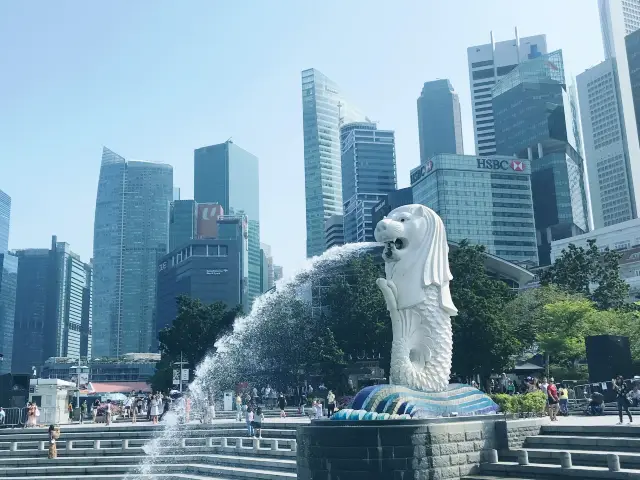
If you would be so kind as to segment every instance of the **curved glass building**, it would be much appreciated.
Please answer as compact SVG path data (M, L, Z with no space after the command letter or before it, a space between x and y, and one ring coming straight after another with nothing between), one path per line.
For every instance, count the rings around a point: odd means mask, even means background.
M95 212L94 236L93 345L93 357L116 357L127 353L150 352L154 343L154 315L158 259L168 252L168 236L169 206L173 196L173 168L169 165L151 162L127 160L104 147L102 157Z

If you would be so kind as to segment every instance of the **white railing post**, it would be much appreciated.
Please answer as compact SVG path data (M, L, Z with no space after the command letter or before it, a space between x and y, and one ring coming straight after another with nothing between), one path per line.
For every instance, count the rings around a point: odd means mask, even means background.
M122 448L125 449L129 449L130 447L130 439L123 439L122 444Z
M297 451L297 440L293 439L291 440L290 441L290 445L292 453Z
M257 438L253 438L253 450L257 451L258 449L259 451L259 441L261 441Z
M242 437L237 437L236 442L236 448L237 450L241 450L243 448L242 445Z
M66 450L69 451L73 450L73 441L71 440L67 440L66 443Z
M17 442L11 442L10 448L11 449L9 450L13 452L18 451L18 446Z
M94 449L101 449L101 440L94 440Z
M278 439L272 439L271 442L271 450L273 451L277 451L279 446L279 442Z
M565 469L572 468L572 462L571 453L569 452L560 452L560 454L561 468Z
M39 444L39 450L42 451L46 451L48 449L47 444L49 442L45 441L40 441Z

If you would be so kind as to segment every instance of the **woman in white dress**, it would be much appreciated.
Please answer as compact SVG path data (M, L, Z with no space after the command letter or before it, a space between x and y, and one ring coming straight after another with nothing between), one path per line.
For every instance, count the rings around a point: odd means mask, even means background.
M161 402L158 395L154 395L151 399L150 405L151 411L151 416L153 421L153 425L158 423L158 417L160 414L160 406Z

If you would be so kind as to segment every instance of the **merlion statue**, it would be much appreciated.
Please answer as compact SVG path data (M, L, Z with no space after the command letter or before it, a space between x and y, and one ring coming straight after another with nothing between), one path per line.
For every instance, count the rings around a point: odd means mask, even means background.
M383 384L368 386L359 391L348 406L333 415L331 420L387 420L492 414L499 408L491 398L473 386L449 383L452 357L452 336L451 317L458 313L451 297L449 283L452 279L448 259L448 245L443 222L435 212L422 205L406 205L394 210L377 224L374 239L384 244L385 278L378 279L377 283L383 294L391 317L393 338L392 345L389 385Z
M450 317L458 314L450 293L449 283L452 278L449 267L446 233L442 220L434 211L422 205L406 205L394 210L377 224L375 231L375 240L385 244L384 253L386 279L381 278L376 281L383 294L391 317L393 337L391 356L390 383L424 391L441 391L447 389L451 370L452 348L452 331Z

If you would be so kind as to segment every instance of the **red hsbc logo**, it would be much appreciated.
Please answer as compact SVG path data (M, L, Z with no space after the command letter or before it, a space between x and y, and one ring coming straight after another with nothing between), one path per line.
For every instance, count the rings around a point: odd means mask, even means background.
M525 168L524 161L512 160L510 166L512 170L517 171L524 171Z

